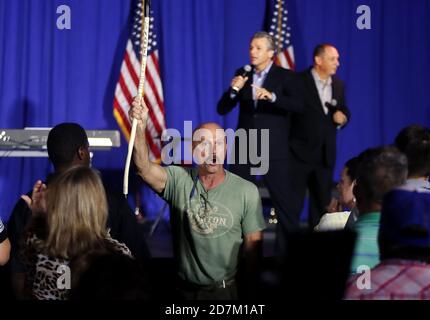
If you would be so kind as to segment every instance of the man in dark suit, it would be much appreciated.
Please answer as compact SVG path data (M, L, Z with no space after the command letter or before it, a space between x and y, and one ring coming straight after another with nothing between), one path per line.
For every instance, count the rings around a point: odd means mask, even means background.
M256 151L268 165L268 172L260 171L260 175L264 177L264 181L269 191L273 205L277 213L285 212L287 208L288 195L285 191L284 183L287 179L286 162L288 151L289 113L294 112L301 112L302 106L296 85L297 81L296 76L292 71L277 66L272 62L275 54L275 42L271 35L265 32L258 32L252 36L249 50L250 62L252 66L252 70L246 73L243 67L237 70L230 87L223 95L218 103L217 110L219 114L223 115L228 113L239 103L240 108L237 129L244 129L250 139L250 130L257 129L257 140L248 139L247 148L250 155ZM239 152L240 146L244 141L235 140L235 163L231 164L230 171L246 179L255 182L255 178L250 171L255 162L246 157L246 164L239 164L239 160L245 156ZM269 142L265 145L261 129L269 129Z
M339 66L339 54L336 48L329 44L322 44L315 47L313 56L314 62L313 67L303 72L298 75L303 104L303 113L293 113L291 117L291 129L289 139L289 147L290 153L287 167L288 177L286 184L288 198L286 216L279 216L283 231L277 236L284 236L289 232L298 228L300 215L302 209L306 191L308 188L310 201L309 206L309 227L313 228L318 222L330 200L332 184L332 178L336 157L336 139L337 131L347 123L350 117L350 113L345 101L344 85L335 75L336 71Z

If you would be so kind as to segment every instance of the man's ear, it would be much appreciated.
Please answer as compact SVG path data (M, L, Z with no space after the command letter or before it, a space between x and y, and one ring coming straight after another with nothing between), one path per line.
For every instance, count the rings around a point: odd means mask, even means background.
M274 50L270 50L269 53L270 58L273 59L275 51Z
M87 152L86 148L84 147L79 147L77 154L79 159L80 160L84 160L86 156Z
M352 192L355 198L358 199L359 199L360 195L360 185L356 183L358 182L355 179L353 183L353 188Z
M314 56L314 61L315 65L321 65L321 57L320 56L316 56L315 58Z

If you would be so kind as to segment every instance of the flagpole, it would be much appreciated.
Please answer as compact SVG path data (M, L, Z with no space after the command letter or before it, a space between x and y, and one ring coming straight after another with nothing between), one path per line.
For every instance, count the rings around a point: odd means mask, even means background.
M145 4L145 0L142 0L142 10L144 10L144 18L142 22L141 47L141 65L139 82L138 91L139 103L143 99L144 93L145 74L146 70L147 54L149 35L150 15L149 0ZM133 119L127 155L123 181L123 192L126 198L128 194L129 176L129 171L135 139L137 128L137 120Z
M283 9L282 4L283 6L283 1L281 0L279 0L277 1L278 5L278 13L277 28L277 32L278 38L276 41L277 43L276 60L278 60L278 65L280 65L279 60L278 54L282 51L282 42L280 38L282 33L282 13Z

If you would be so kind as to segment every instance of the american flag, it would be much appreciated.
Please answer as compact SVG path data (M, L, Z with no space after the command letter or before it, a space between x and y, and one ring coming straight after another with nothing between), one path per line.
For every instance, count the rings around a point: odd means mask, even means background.
M284 0L274 0L273 9L270 17L269 24L269 33L274 37L275 41L276 50L277 54L275 59L275 63L280 66L285 68L294 70L295 67L293 47L291 43L291 29L288 25L288 11Z
M144 12L142 2L138 0L133 10L133 26L127 44L121 68L119 80L116 86L113 111L114 116L127 140L129 140L131 131L131 124L128 115L128 113L133 97L137 96L140 72L140 59L142 50L141 45L142 41ZM150 17L149 38L147 52L147 59L144 89L144 100L149 110L149 114L146 131L146 138L149 148L149 155L151 160L155 161L159 161L161 157L161 138L165 125L165 117L163 92L160 74L158 49L157 44L157 37L154 27L154 19L151 11Z

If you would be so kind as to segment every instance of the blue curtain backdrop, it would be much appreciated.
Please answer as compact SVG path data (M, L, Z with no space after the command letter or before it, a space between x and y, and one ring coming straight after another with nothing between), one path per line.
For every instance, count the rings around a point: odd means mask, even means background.
M131 0L0 0L0 128L49 127L64 121L77 121L87 129L118 129L112 114L112 101L129 26ZM346 82L348 103L353 115L350 124L339 133L336 179L343 162L368 147L392 142L395 135L401 128L411 123L430 125L430 1L426 0L287 0L297 67L300 71L311 64L313 47L319 42L331 42L340 50L341 64L338 74ZM223 91L228 85L235 69L248 62L248 44L250 36L263 27L268 3L264 0L152 0L160 41L160 59L164 90L167 126L183 132L183 120L191 120L194 124L204 121L218 121L224 126L234 128L236 124L237 109L226 117L216 115L216 103ZM43 178L51 169L46 158L14 158L0 157L0 216L6 221L19 194L29 190L36 179ZM96 152L93 164L105 174L114 188L121 189L122 168L126 153L126 143L122 139L122 147L108 152ZM357 6L367 4L371 10L371 30L360 30L356 28ZM71 30L56 29L57 9L59 5L68 5L71 10ZM145 193L143 202L149 216L154 215L160 204L149 193Z

